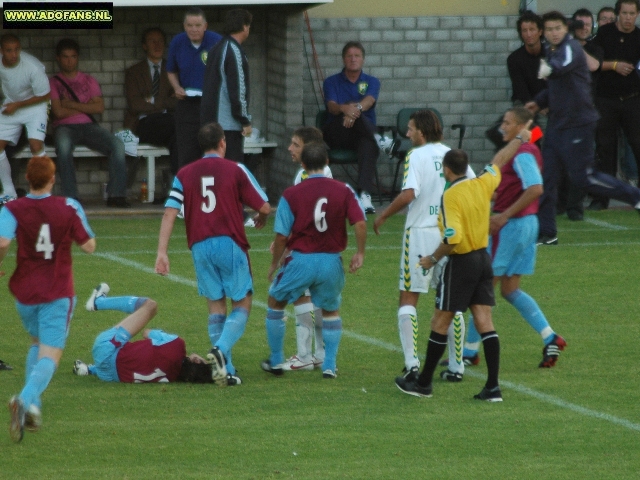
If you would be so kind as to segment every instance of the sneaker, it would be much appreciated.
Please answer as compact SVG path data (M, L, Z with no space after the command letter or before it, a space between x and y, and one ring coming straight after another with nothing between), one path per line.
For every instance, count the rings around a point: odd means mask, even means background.
M24 429L25 414L24 405L17 395L11 398L8 405L11 417L10 426L10 437L15 443L19 443L23 439Z
M13 367L1 360L0 361L0 370L13 370Z
M107 207L120 208L131 208L131 204L127 201L125 197L109 197L106 203Z
M328 379L334 379L338 376L337 375L335 371L330 369L327 369L323 371L323 378Z
M95 300L99 297L105 296L110 292L110 287L105 283L100 283L92 292L90 296L85 305L87 311L96 311L97 309L95 305Z
M255 222L253 218L249 217L244 224L245 227L250 228L254 228L255 226Z
M491 389L488 389L484 386L481 392L473 397L474 399L487 401L490 402L502 402L503 400L499 386L497 386Z
M7 195L0 197L0 205L3 205L7 203L16 199L18 197Z
M212 378L214 382L220 387L227 387L227 375L226 362L224 356L218 347L213 347L207 355L207 358L210 362L212 366Z
M371 197L369 193L363 190L360 195L360 200L366 214L375 214L376 212L371 200Z
M316 368L320 368L322 365L324 361L324 358L319 358L314 355L313 357L312 355L312 361L315 369Z
M395 382L396 386L403 392L407 394L419 397L423 397L430 398L432 395L432 386L431 384L426 387L421 386L416 382L408 380L404 377L396 377Z
M312 370L316 367L313 359L308 361L304 361L295 355L286 360L282 365L283 370L289 371L304 370Z
M284 373L283 364L272 366L270 360L268 359L261 362L261 367L263 370L276 376L282 376Z
M553 236L541 235L538 239L536 243L538 245L556 245L558 244L558 240L557 236Z
M75 375L82 376L86 376L90 374L89 371L88 365L78 359L78 360L74 361L73 372Z
M419 374L419 367L415 366L408 369L405 366L403 369L403 378L411 382L416 382L418 378Z
M25 413L24 427L27 431L34 432L39 431L42 425L42 417L40 409L35 405L32 404Z
M463 364L466 366L477 366L480 362L480 358L478 353L474 354L476 355L470 356L463 356ZM440 360L439 365L442 366L448 367L449 365L449 360L445 359L441 361Z
M563 337L556 334L552 342L547 345L543 348L543 359L539 365L539 368L550 368L554 366L558 358L560 353L567 345L567 344Z
M441 379L446 380L450 382L461 382L463 378L463 374L455 372L453 372L447 369L447 370L442 371L440 374Z
M242 381L240 377L236 374L227 374L226 378L227 384L227 386L234 386L241 385Z
M606 201L594 199L586 208L591 211L599 211L606 210L608 207L608 201Z

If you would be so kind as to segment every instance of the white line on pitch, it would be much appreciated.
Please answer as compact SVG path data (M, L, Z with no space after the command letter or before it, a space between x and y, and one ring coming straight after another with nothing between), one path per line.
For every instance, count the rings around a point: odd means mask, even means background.
M501 380L500 382L501 386L535 398L544 402L549 403L585 416L605 420L631 430L640 431L640 425L632 422L625 419L590 409L565 401L557 397L536 391L522 385L507 381ZM346 330L343 330L343 335L365 343L392 351L401 352L401 348L396 345L371 337ZM95 253L96 256L136 269L145 273L155 274L154 269L143 264L120 257L112 253ZM196 287L196 282L177 275L170 274L166 278L174 282L182 284L187 286ZM483 379L485 378L482 374L466 369L465 375L475 378ZM266 310L267 304L254 299L253 304ZM292 317L291 312L287 316Z
M614 224L600 220L590 217L585 217L584 220L587 223L608 229L615 230L624 231L629 230L629 227Z

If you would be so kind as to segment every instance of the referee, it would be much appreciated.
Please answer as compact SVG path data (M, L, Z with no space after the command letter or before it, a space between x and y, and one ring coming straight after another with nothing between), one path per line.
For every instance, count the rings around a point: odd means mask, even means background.
M487 251L491 199L501 180L500 168L513 157L522 143L530 140L529 121L524 129L500 151L496 155L493 160L476 179L467 179L466 174L469 159L463 150L451 150L445 154L443 161L444 176L451 186L443 193L439 216L439 226L443 236L441 243L433 253L426 252L419 262L423 268L430 269L445 256L450 257L440 276L436 293L436 303L424 366L417 379L413 381L404 377L397 377L395 383L403 393L421 397L431 397L433 373L447 345L447 331L456 311L465 311L470 307L476 328L481 335L488 369L488 377L484 389L473 398L494 402L503 401L498 382L500 347L498 336L493 325L491 308L495 303L493 287L493 274L490 257Z

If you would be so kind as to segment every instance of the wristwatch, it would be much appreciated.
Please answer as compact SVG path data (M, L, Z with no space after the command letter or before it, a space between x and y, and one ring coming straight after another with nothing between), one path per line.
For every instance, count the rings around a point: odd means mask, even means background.
M518 135L514 138L519 140L523 143L525 143L525 142L522 136L520 135Z
M433 265L435 265L439 262L438 261L433 254L429 256L429 258Z
M362 105L359 103L357 103L356 108L357 106L358 110L362 111L363 109Z

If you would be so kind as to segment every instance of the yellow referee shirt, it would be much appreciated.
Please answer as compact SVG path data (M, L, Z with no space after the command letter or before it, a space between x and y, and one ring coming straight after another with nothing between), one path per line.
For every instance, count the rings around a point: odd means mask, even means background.
M501 182L501 174L499 169L492 165L488 165L480 176L474 179L461 178L453 182L443 194L438 222L443 238L443 243L450 245L456 245L451 254L462 254L487 247L489 234L490 205L493 194Z

